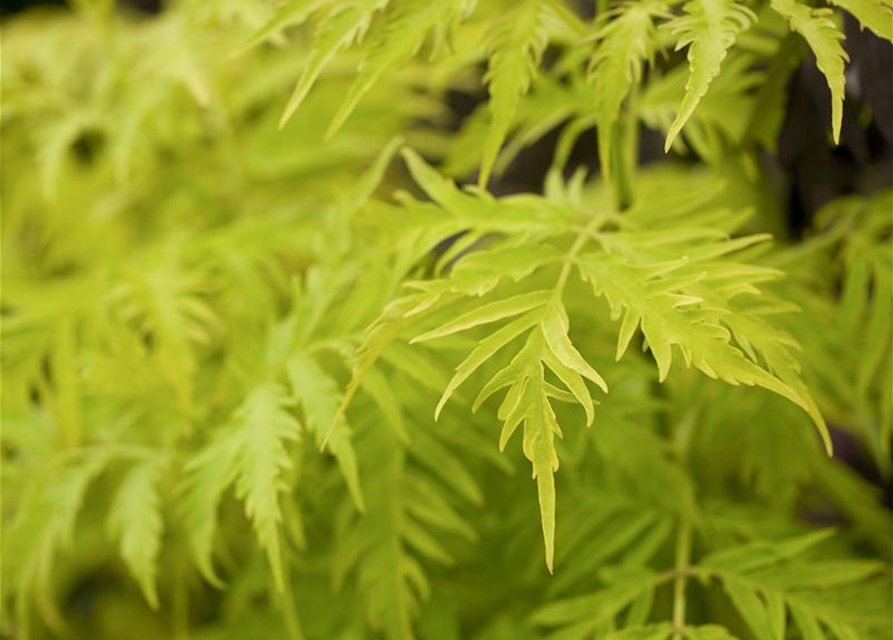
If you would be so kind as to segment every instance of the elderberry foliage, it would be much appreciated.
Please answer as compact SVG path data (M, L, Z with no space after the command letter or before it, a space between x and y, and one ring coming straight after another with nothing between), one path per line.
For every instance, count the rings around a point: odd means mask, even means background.
M2 565L0 638L91 638L493 640L890 640L892 515L880 492L893 473L893 187L868 181L859 191L830 201L795 235L783 224L790 212L776 173L791 80L799 69L817 74L827 110L820 141L829 150L878 116L864 102L850 115L853 77L844 20L885 48L893 39L891 0L598 0L173 0L149 16L109 0L79 0L66 9L41 7L2 19ZM505 177L531 147L551 153L533 188L512 189ZM641 163L644 137L660 139L661 159ZM458 95L480 96L461 119L453 108Z

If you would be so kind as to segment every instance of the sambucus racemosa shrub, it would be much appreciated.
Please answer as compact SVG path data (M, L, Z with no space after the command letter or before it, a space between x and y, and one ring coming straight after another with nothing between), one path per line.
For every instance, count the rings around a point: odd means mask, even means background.
M789 233L776 159L793 73L816 68L827 87L826 148L878 116L867 107L847 120L848 58L841 23L845 15L878 42L893 39L891 0L647 0L585 3L566 0L224 0L171 2L155 15L139 16L103 0L81 0L68 12L40 10L6 18L2 65L3 245L3 638L305 638L633 640L882 640L891 636L891 517L875 486L834 454L831 435L865 457L872 476L889 483L893 401L891 343L893 191L869 185L824 207L800 235ZM500 178L533 145L552 154L536 188L520 193ZM665 158L642 165L642 140L660 132ZM480 96L455 130L458 97Z

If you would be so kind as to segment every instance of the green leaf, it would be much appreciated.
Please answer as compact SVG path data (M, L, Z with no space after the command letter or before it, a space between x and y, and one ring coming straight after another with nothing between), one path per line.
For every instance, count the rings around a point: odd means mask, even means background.
M468 295L484 295L497 286L504 277L517 282L524 279L540 268L562 259L564 254L548 243L537 244L523 244L519 246L500 246L492 250L480 250L461 257L449 274L449 290Z
M388 346L393 343L405 328L424 315L424 311L420 311L414 318L407 318L407 314L417 306L415 297L405 297L395 301L385 309L376 321L367 329L362 343L357 349L353 359L351 379L346 388L340 405L322 441L322 446L326 445L329 437L344 416L356 392L364 382L365 377ZM398 419L391 424L396 429L401 430L402 420ZM377 398L382 398L386 403L385 392L373 396ZM399 411L394 417L399 418Z
M642 592L653 588L657 577L648 570L635 570L627 577L611 582L604 588L594 593L561 600L545 605L534 612L532 620L535 624L549 627L579 625L589 631L578 637L587 637L602 625L609 622L636 599ZM659 638L661 633L665 635L671 631L668 625L658 625L648 631Z
M757 592L746 585L732 580L725 580L724 588L733 604L749 627L757 640L777 640L772 630L769 613L766 603L760 598Z
M587 254L577 260L583 278L591 283L597 295L605 295L616 319L622 317L618 346L618 358L623 354L636 327L640 327L658 367L660 381L665 380L672 364L674 344L680 349L687 366L694 366L710 377L720 379L730 384L756 385L786 398L801 407L811 416L830 451L830 441L824 421L810 398L802 395L781 378L760 366L731 344L731 333L722 323L725 314L721 308L699 306L702 297L685 293L684 269L680 274L666 273L666 262L648 266L630 264L626 260L606 254ZM686 263L674 264L674 270Z
M424 333L412 339L411 343L421 342L450 335L459 332L464 331L477 326L494 322L526 312L546 304L552 296L552 291L543 290L521 294L483 305L456 318L437 328Z
M520 98L528 91L548 40L544 22L548 15L549 5L541 0L522 0L496 24L489 46L489 64L485 80L488 84L490 96L489 107L492 117L484 143L480 171L479 186L486 187L494 164L515 116Z
M867 327L864 327L866 343L873 345L884 345L888 342L893 331L893 267L888 260L886 265L883 260L877 260L874 265L872 308ZM884 348L877 348L863 354L857 377L857 388L865 394L884 358L885 352Z
M596 34L597 44L589 64L589 79L595 86L595 110L598 128L598 150L601 169L605 178L610 178L611 162L611 143L614 125L619 119L623 103L633 87L641 81L643 62L652 62L658 39L654 20L669 15L669 9L664 2L656 0L642 0L634 2L624 2L599 18L599 28Z
M541 390L536 395L536 405L534 411L529 414L525 421L524 430L524 454L533 462L533 476L537 481L538 494L542 524L546 564L550 574L553 570L555 519L555 496L554 473L558 468L558 461L553 442L555 433L561 433L556 418L545 392ZM540 369L540 385L542 385L542 370Z
M29 625L30 609L36 602L50 623L58 627L63 622L51 599L54 592L53 573L59 553L72 546L78 517L83 508L88 489L108 465L110 457L105 451L84 449L82 457L65 465L55 460L49 468L52 475L48 478L42 474L29 484L16 518L3 533L3 557L4 585L15 584L17 616L26 634Z
M254 388L234 414L233 425L238 444L234 462L236 470L235 484L237 497L245 502L245 513L253 525L260 545L266 551L272 571L275 585L280 591L285 589L284 567L281 548L280 529L282 518L280 495L288 489L284 479L284 472L293 466L286 444L299 439L299 424L285 408L290 404L288 395L280 384L264 383Z
M771 7L787 19L791 29L803 37L815 55L818 68L824 75L831 92L832 102L832 121L833 137L835 144L839 142L845 91L845 65L849 58L841 44L844 36L833 19L833 11L829 9L814 9L796 0L771 0Z
M817 545L828 540L835 533L831 528L808 533L780 541L759 541L745 545L735 546L713 552L703 557L700 562L701 565L723 571L746 572L756 570L775 563L787 560L805 553Z
M583 407L586 414L586 422L587 426L592 424L594 417L594 404L587 386L579 372L567 366L552 352L545 352L543 356L543 361L549 368L571 392L570 397L565 400L571 402L575 400ZM550 390L550 395L557 398L562 394L561 390Z
M735 0L693 0L685 4L684 9L687 15L676 18L666 26L679 37L676 46L677 50L687 46L690 74L686 87L686 93L678 113L669 130L665 144L665 152L671 148L674 140L693 113L708 90L713 79L719 74L722 63L741 32L747 29L756 17L750 9Z
M456 390L469 376L507 344L523 333L537 324L540 320L541 312L536 309L507 324L486 338L480 341L475 349L456 368L454 375L445 388L435 411L435 419L437 419L443 407Z
M237 54L243 53L278 34L285 28L298 26L304 23L315 11L329 3L331 0L290 0L277 9L265 24L257 31L237 50Z
M826 636L818 619L808 607L802 607L794 603L790 608L793 619L801 634L804 640L826 640Z
M349 0L345 2L339 2L323 17L317 26L306 66L297 84L279 121L279 129L283 128L300 106L315 83L323 69L334 57L337 53L346 48L363 35L370 23L374 14L385 7L389 0Z
M185 268L181 263L184 249L181 243L171 242L144 256L129 269L123 272L124 278L110 291L114 307L121 320L134 328L135 333L152 341L152 352L157 359L161 370L175 389L178 401L186 408L193 400L193 376L196 369L197 347L211 343L212 330L220 324L216 315L201 294L207 286L206 275L201 271Z
M326 138L331 137L340 129L365 94L373 87L380 77L397 64L414 56L424 42L429 32L448 20L457 3L451 0L432 2L425 0L405 0L396 4L396 8L388 13L387 22L382 31L380 36L371 47L371 52L362 65L358 76L352 85L328 128Z
M428 467L434 475L439 476L445 486L449 486L470 502L477 505L482 505L484 500L480 487L471 474L467 471L459 458L455 455L437 438L421 430L414 434L409 454Z
M458 215L464 209L474 207L476 200L471 196L460 191L452 180L447 179L426 163L419 154L409 148L403 148L401 153L413 179L425 192L431 199L453 215Z
M183 482L181 508L182 517L187 524L187 534L189 545L201 575L213 586L221 589L225 586L214 568L213 558L214 542L217 529L217 514L223 494L232 483L236 476L235 462L240 441L231 432L223 431L215 440L187 462L185 466L185 478Z
M117 490L109 513L108 524L112 536L118 539L121 556L140 585L147 601L153 609L158 609L158 596L156 583L158 556L160 551L163 528L159 483L166 464L165 459L136 463L127 473Z
M370 366L366 371L360 384L361 388L374 402L385 419L388 426L400 440L405 442L409 441L409 435L406 429L402 408L398 396L388 380L376 366ZM340 406L344 406L344 400Z
M829 0L829 3L845 10L856 18L862 27L870 30L879 37L893 42L893 5L887 0Z
M522 451L533 467L533 477L537 480L538 494L547 568L552 573L554 558L555 514L556 503L554 477L559 465L554 443L554 436L562 434L549 399L549 387L544 378L543 359L548 348L541 330L531 331L525 345L508 366L501 371L482 389L475 406L496 390L508 386L509 390L498 410L498 417L504 422L499 445L503 449L517 428L523 424Z
M572 344L568 336L568 318L562 306L553 304L547 307L543 318L542 329L546 342L559 361L571 369L594 382L606 393L609 391L604 380L585 360Z
M789 34L780 44L777 55L770 61L763 84L758 88L754 107L749 118L746 134L746 139L756 141L772 152L777 152L777 142L787 114L789 94L788 89L790 78L799 67L807 49L805 43L797 35Z
M705 575L712 575L720 579L733 604L758 640L782 640L785 636L785 610L789 608L794 622L805 639L824 638L820 627L828 627L839 638L859 638L857 629L864 625L869 629L872 625L870 609L855 611L837 605L840 599L852 596L870 603L889 586L871 578L888 568L878 563L866 563L850 558L843 560L826 560L826 553L817 560L806 556L809 550L828 537L829 531L821 531L779 541L761 541L716 552L704 558L699 564Z
M663 623L638 626L631 627L613 632L606 636L604 640L663 640L671 635L673 631L671 625ZM717 638L712 640L726 640Z
M312 357L299 353L288 360L287 372L292 391L302 407L305 419L303 424L315 438L317 445L321 443L333 421L337 419L337 424L328 436L327 448L335 457L355 504L360 511L364 511L364 502L359 480L355 453L351 441L351 430L344 417L335 418L343 398L338 385Z
M552 205L541 198L520 195L498 200L486 193L479 193L477 197L458 189L452 180L444 177L410 149L404 148L402 154L412 176L415 181L435 203L439 205L453 218L458 230L472 228L479 232L518 233L540 233L546 236L554 236L568 226L567 212L562 208Z

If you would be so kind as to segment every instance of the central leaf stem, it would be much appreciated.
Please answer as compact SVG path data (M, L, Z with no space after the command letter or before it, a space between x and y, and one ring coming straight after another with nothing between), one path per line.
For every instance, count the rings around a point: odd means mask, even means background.
M588 241L597 237L595 234L602 226L614 218L614 214L608 213L594 215L587 225L579 230L578 234L565 257L562 264L562 268L556 283L554 297L556 300L560 299L565 288L571 272L572 267L576 258L584 248Z
M686 589L688 576L691 571L688 571L691 554L691 525L683 521L678 526L675 555L675 574L673 601L673 640L681 640L685 627L686 605Z

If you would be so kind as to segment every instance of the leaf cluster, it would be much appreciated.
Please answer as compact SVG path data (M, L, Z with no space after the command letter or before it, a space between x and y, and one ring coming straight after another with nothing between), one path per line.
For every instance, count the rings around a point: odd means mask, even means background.
M876 487L837 456L840 441L864 454L873 474L889 482L893 436L893 190L854 195L828 203L801 240L774 233L784 205L769 166L786 110L785 82L810 52L830 88L832 145L840 136L848 59L839 20L845 11L878 38L893 40L893 7L888 0L835 0L821 7L799 0L599 1L592 20L562 0L328 0L173 2L157 16L139 18L102 1L83 0L67 12L33 11L4 23L2 251L2 620L0 634L18 639L155 637L629 640L889 640L892 518ZM505 193L497 181L518 153L557 129L552 167L534 192ZM638 167L638 136L647 128L665 136L667 160ZM463 122L454 124L450 96L486 90L487 96ZM592 128L594 176L570 162Z

